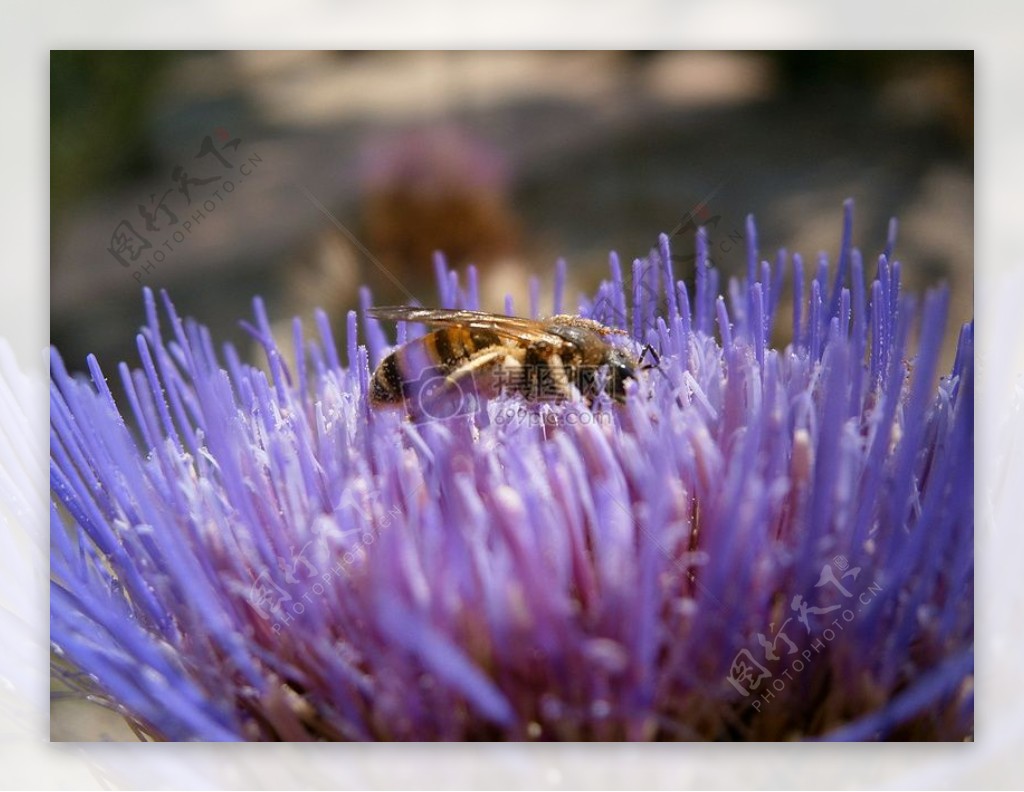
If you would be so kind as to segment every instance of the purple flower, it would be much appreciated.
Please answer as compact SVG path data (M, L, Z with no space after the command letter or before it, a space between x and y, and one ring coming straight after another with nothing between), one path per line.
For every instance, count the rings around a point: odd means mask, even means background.
M930 293L920 306L900 290L900 265L891 259L894 232L866 285L862 256L851 244L851 204L847 204L839 265L821 261L808 288L800 256L761 262L751 220L748 274L719 295L719 274L707 266L706 236L699 232L695 282L676 281L668 238L626 272L612 255L612 276L579 311L660 350L660 365L627 384L627 401L530 405L506 395L446 421L411 421L399 411L368 408L369 369L391 349L379 323L365 318L365 346L357 342L357 315L349 312L343 363L322 313L314 341L294 321L295 366L285 366L259 299L252 331L267 350L267 372L244 363L229 345L218 352L205 328L179 318L165 294L163 322L153 293L144 293L148 322L138 337L141 369L118 368L127 403L119 407L94 357L86 379L70 376L56 350L51 365L52 638L60 672L124 715L145 735L168 740L337 740L962 739L973 736L973 327L963 327L952 373L936 378L946 310L945 292ZM475 307L475 272L467 289L441 265L441 305ZM768 343L781 326L793 339L783 350ZM564 270L558 269L553 312L560 312Z

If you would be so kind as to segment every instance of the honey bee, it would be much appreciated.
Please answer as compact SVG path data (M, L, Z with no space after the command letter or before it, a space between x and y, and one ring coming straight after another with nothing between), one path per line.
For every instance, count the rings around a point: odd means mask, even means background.
M409 306L371 308L368 314L379 319L425 324L437 328L399 347L378 364L370 385L369 402L374 406L405 404L419 408L420 413L435 419L469 411L476 394L514 393L530 401L561 401L572 397L574 387L589 405L602 391L620 404L625 398L625 382L643 368L638 357L612 340L627 333L586 318L561 314L538 320L466 310L429 309Z

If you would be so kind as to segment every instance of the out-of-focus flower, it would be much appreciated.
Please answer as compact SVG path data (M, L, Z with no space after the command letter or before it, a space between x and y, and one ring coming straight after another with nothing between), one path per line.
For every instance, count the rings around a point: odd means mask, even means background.
M486 141L455 125L414 129L390 138L381 138L364 152L361 165L360 213L368 247L381 262L405 281L414 281L436 249L444 251L447 258L459 266L471 262L489 267L519 252L519 224L510 195L509 164L504 156Z
M94 358L87 378L71 377L55 351L51 367L52 641L65 673L153 737L175 740L744 739L964 739L973 736L973 328L965 325L952 373L936 378L947 298L935 291L920 305L900 292L900 269L887 246L867 284L861 254L852 246L849 204L837 267L822 260L808 286L799 256L761 263L751 221L748 275L721 295L700 232L694 294L674 277L667 239L626 273L613 255L612 277L580 311L660 349L660 364L629 385L625 404L570 402L527 410L543 420L504 420L516 398L503 396L447 421L415 421L367 406L369 367L390 349L380 325L365 321L366 346L357 343L357 315L348 314L344 366L322 313L319 340L305 339L296 320L294 370L284 367L259 300L253 332L267 347L267 372L243 364L230 346L217 351L205 328L179 318L165 295L163 324L153 294L144 293L149 322L138 337L141 369L119 368L127 405L120 409ZM475 307L477 294L441 265L441 305ZM792 323L793 344L779 351L766 343L775 323ZM786 278L793 283L793 316L776 315ZM564 272L559 268L553 310L560 313Z

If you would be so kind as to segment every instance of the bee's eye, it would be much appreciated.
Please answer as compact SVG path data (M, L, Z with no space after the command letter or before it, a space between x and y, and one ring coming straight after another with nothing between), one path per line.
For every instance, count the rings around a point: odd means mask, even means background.
M611 392L614 397L620 401L624 399L625 395L625 384L626 380L636 377L633 367L625 363L620 362L611 366Z

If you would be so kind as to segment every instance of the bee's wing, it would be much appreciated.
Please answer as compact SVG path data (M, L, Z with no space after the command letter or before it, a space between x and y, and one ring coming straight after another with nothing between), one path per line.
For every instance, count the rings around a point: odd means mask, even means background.
M457 326L489 331L506 338L527 343L545 342L556 346L565 343L562 337L547 330L545 323L541 321L484 312L458 309L430 309L411 306L370 307L368 314L378 319L409 322L441 327Z

